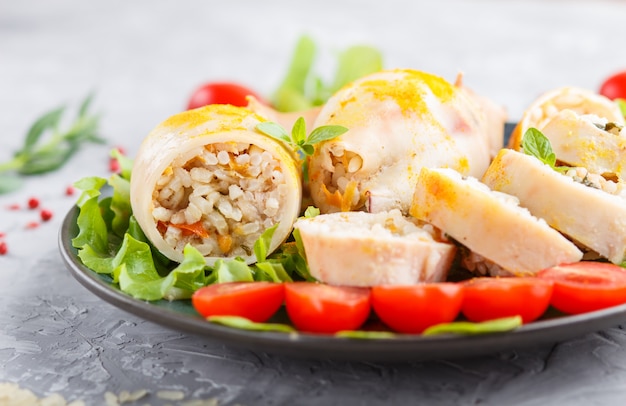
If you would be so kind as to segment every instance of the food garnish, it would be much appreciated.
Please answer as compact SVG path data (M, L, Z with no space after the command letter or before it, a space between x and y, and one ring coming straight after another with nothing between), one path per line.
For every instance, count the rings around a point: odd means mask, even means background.
M0 194L7 193L17 189L21 186L24 176L36 175L54 171L61 167L78 151L82 144L89 142L103 143L103 139L98 136L99 116L89 112L92 100L91 94L81 104L78 110L77 116L68 128L64 129L60 128L62 117L66 107L60 107L46 113L37 119L28 130L21 149L15 152L14 157L10 160L0 164Z

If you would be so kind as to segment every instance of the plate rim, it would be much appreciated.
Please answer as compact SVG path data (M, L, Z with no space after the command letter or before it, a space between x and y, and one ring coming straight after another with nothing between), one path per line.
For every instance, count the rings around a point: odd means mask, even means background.
M110 304L126 312L176 331L180 331L245 349L303 358L328 359L351 361L388 362L409 362L442 359L454 359L486 355L506 350L515 350L535 345L559 342L585 334L616 326L626 319L626 304L583 314L565 316L537 321L522 326L510 332L473 335L445 335L440 336L398 335L392 338L359 339L308 333L259 332L233 328L205 321L201 317L184 314L134 298L111 286L96 273L81 263L76 250L71 243L79 210L74 204L65 216L58 234L58 245L63 262L70 273L83 287Z

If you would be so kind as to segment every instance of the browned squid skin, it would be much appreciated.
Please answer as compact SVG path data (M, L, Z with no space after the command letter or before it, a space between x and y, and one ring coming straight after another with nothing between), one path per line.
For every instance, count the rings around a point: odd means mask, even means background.
M451 84L439 77L420 71L400 69L379 72L360 79L345 87L332 96L320 112L315 122L315 127L323 125L342 125L350 130L339 137L317 146L309 164L310 189L313 202L324 213L365 209L371 212L385 211L397 208L406 214L411 204L412 191L421 167L450 167L465 175L481 176L487 168L495 150L502 146L504 111L486 103L465 89Z

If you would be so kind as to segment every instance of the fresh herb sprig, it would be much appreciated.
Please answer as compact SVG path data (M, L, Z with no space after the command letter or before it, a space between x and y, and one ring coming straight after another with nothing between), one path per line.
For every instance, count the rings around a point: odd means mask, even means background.
M90 113L89 110L92 100L91 94L80 105L76 118L67 129L60 129L61 119L65 110L64 106L45 113L34 122L26 134L22 147L14 153L13 159L0 164L0 194L11 192L19 188L23 182L24 176L36 175L54 171L63 166L78 150L83 143L88 142L102 143L103 139L98 136L99 116Z
M549 140L541 131L535 128L529 128L524 134L521 141L522 148L525 154L533 156L557 171L563 173L572 168L566 166L557 166L556 163L557 162L556 155L553 150Z
M306 126L304 118L300 117L295 122L290 134L279 124L272 122L264 122L257 125L255 129L271 137L279 140L287 144L297 152L306 156L311 156L314 152L314 145L324 141L333 139L343 134L349 130L345 127L337 125L328 125L317 127L307 136Z

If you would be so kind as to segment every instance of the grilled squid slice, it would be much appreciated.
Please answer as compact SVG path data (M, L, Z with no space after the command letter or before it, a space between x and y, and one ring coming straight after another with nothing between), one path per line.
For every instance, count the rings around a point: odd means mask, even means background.
M612 175L626 180L626 132L623 125L611 122L595 115L580 115L571 110L563 110L548 121L542 131L549 140L558 160L569 166L583 167L593 173Z
M310 196L323 213L366 209L371 212L387 211L396 207L406 214L409 210L413 188L421 167L451 167L464 174L481 176L489 165L494 142L502 146L504 115L500 110L497 119L500 123L499 135L489 134L495 120L487 120L487 115L497 110L484 108L479 99L464 89L451 84L437 76L415 70L394 70L378 72L360 79L338 91L327 102L316 118L315 127L326 125L341 125L349 129L342 136L319 144L309 162Z
M485 258L512 275L532 275L542 269L563 263L578 262L582 257L582 252L572 243L542 220L535 217L527 210L519 205L518 200L513 196L494 191L473 177L465 177L450 168L438 169L422 168L416 186L410 214L437 227L473 252L479 255L475 258ZM535 183L537 180L530 176L527 183Z
M535 158L509 149L503 149L496 158L482 180L493 189L514 195L519 199L520 204L528 208L534 215L543 219L554 228L616 264L623 262L626 254L626 190L623 183L608 180L583 168L573 168L562 174Z
M413 219L404 217L399 210L395 209L388 212L373 213L353 212L322 214L312 218L300 218L294 226L299 232L304 246L311 275L323 282L335 285L360 286L373 286L385 284L408 285L424 282L439 282L445 280L456 251L456 247L445 239L438 230L428 225L423 226Z
M181 113L169 118L154 129L143 142L136 157L131 178L131 202L133 213L143 231L156 248L172 260L180 262L183 258L183 248L189 243L201 252L209 265L221 258L243 257L247 263L255 262L253 245L263 231L278 223L269 250L274 249L287 238L299 213L302 193L299 164L290 151L277 141L255 130L255 126L264 119L247 109L225 105L212 105L206 107Z
M624 126L624 118L617 104L611 100L590 90L573 87L561 87L547 92L539 97L527 108L518 124L513 131L509 140L508 147L515 150L521 150L521 141L524 134L529 128L536 128L543 132L546 125L560 112L564 110L570 110L580 115L594 115L613 123Z

